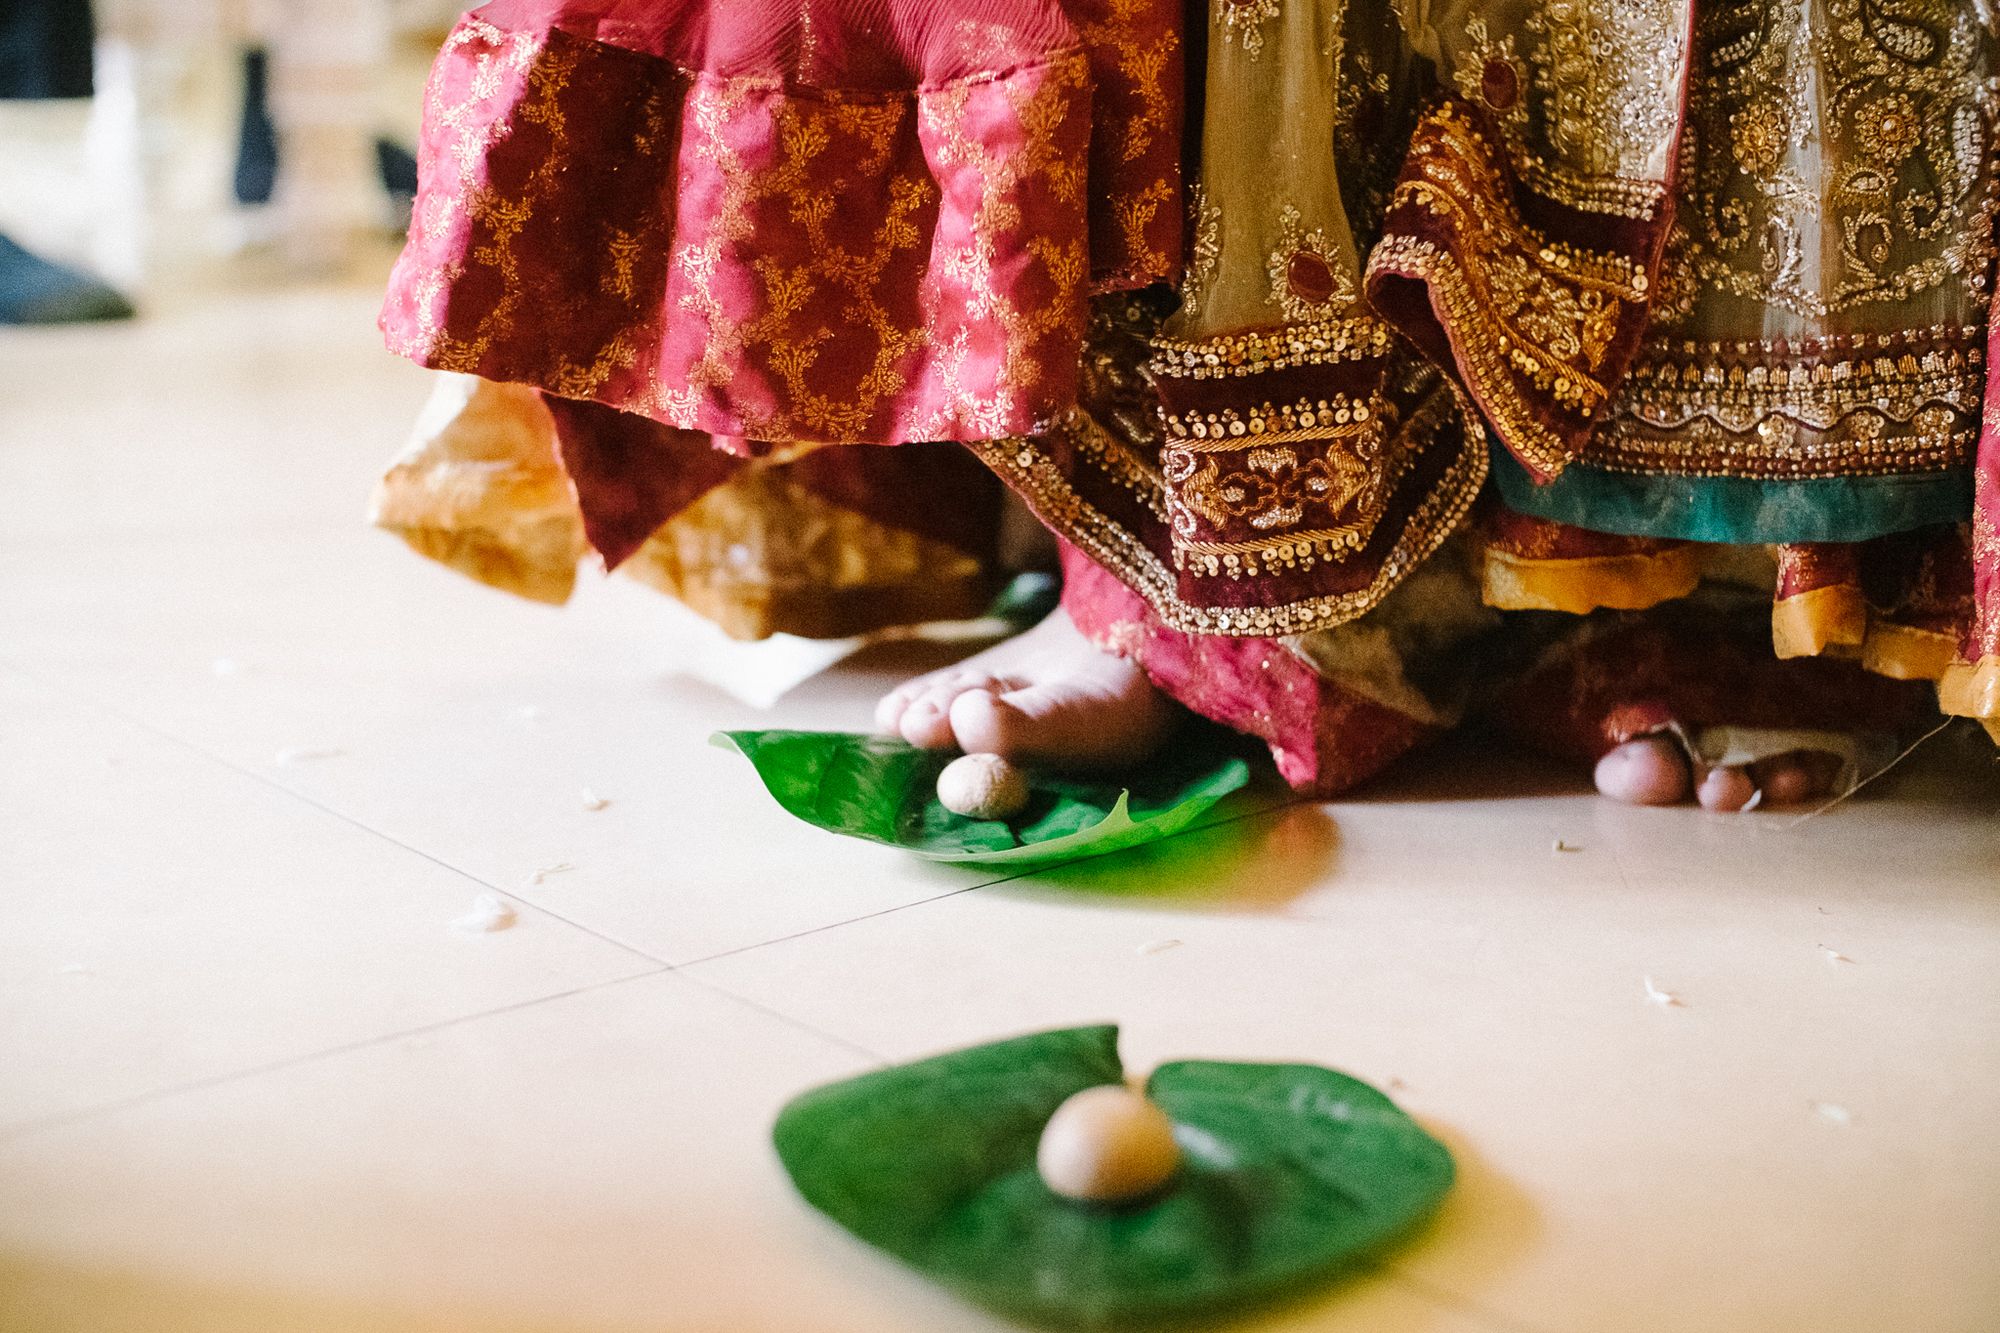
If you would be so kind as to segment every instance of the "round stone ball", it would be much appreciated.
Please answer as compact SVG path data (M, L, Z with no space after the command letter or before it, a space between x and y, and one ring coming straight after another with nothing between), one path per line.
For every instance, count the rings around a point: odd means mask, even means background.
M1006 820L1026 808L1030 795L1028 779L1022 771L1000 756L985 753L963 755L949 764L940 772L937 783L938 800L949 810L964 817L983 820Z
M1088 1088L1063 1101L1045 1126L1038 1148L1037 1169L1049 1189L1059 1196L1082 1202L1107 1203L1129 1202L1155 1193L1174 1177L1182 1160L1169 1118L1144 1096L1119 1084Z

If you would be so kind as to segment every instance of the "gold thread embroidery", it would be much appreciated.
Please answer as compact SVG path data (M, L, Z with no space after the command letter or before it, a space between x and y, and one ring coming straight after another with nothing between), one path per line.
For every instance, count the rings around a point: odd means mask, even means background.
M1265 46L1265 26L1280 14L1280 0L1217 0L1215 7L1225 45L1239 44L1248 60L1256 61Z
M1323 229L1305 230L1299 210L1288 203L1279 214L1280 232L1277 244L1266 261L1270 285L1267 303L1279 311L1289 324L1321 321L1354 304L1358 292L1352 275Z
M1047 451L1049 444L1082 450L1084 440L1107 433L1084 409L1076 409L1056 424L1049 443L1027 436L974 443L970 447L1028 501L1039 516L1140 595L1167 626L1184 633L1248 637L1278 637L1309 632L1349 621L1369 611L1461 526L1487 474L1487 452L1483 433L1448 381L1433 380L1431 391L1409 415L1404 435L1413 443L1429 439L1456 414L1466 429L1460 451L1417 507L1371 583L1354 591L1251 607L1204 606L1182 599L1174 572L1135 535L1081 497Z
M1176 106L1167 86L1172 56L1181 43L1178 32L1170 28L1150 44L1142 44L1133 34L1151 11L1155 0L1115 0L1102 22L1081 25L1079 34L1094 51L1113 55L1119 74L1128 82L1140 100L1142 111L1120 123L1119 160L1128 163L1139 160L1167 131ZM1178 179L1156 178L1135 192L1111 191L1105 203L1118 224L1125 250L1123 267L1100 278L1101 284L1111 287L1170 278L1175 258L1148 240L1147 231L1160 209L1173 203Z
M1992 47L1971 10L1940 0L1730 0L1701 10L1698 70L1692 84L1680 158L1681 195L1663 283L1662 317L1685 320L1702 293L1725 294L1817 319L1864 305L1902 302L1957 282L1974 293L1986 290L1996 204L1992 127L2000 109L2000 88L1988 78Z
M1448 224L1460 241L1453 250L1402 233L1385 238L1370 256L1369 277L1402 277L1426 283L1452 336L1468 386L1507 445L1532 466L1546 472L1560 472L1574 451L1544 419L1546 409L1529 401L1519 381L1525 380L1580 418L1588 419L1606 403L1610 389L1598 372L1626 307L1644 305L1649 284L1642 266L1629 259L1548 240L1505 212L1503 183L1483 141L1463 110L1447 102L1428 119L1438 137L1420 139L1413 150L1415 168L1398 187L1391 207L1412 206Z
M1182 313L1190 319L1202 310L1217 276L1221 249L1221 209L1208 198L1204 185L1198 182L1188 190L1188 211L1192 239L1188 261L1180 288Z
M1680 62L1676 5L1611 5L1614 15L1596 20L1583 0L1555 0L1531 15L1527 26L1543 38L1532 50L1532 72L1510 36L1494 40L1483 17L1467 22L1468 50L1455 66L1453 81L1464 98L1487 109L1500 133L1514 170L1535 190L1578 210L1651 221L1666 198L1664 171L1654 169L1653 156L1671 142L1676 123ZM1643 78L1636 61L1664 58L1669 62ZM1538 137L1550 143L1547 151L1536 148Z

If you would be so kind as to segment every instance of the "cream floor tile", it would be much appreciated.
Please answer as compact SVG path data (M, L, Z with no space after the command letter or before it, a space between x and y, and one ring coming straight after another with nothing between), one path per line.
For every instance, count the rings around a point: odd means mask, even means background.
M865 1068L867 1057L685 981L663 976L630 981L158 1101L35 1135L0 1151L0 1327L50 1333L435 1330L576 1333L622 1330L853 1333L1003 1329L853 1242L795 1199L767 1143L775 1110L801 1088ZM1473 1333L1487 1326L1419 1288L1364 1278L1335 1298L1285 1315L1281 1326L1380 1333Z
M1948 733L1863 800L1810 821L1619 809L1580 795L1579 776L1460 745L1411 764L1360 800L1251 815L1161 848L992 886L790 822L761 795L746 764L703 743L718 726L855 726L909 658L871 653L760 712L678 674L686 628L659 598L611 582L557 612L474 587L360 525L368 485L423 397L422 377L377 350L368 287L176 296L127 328L0 333L0 1120L22 1135L0 1151L0 1330L274 1330L981 1329L993 1326L845 1240L790 1197L763 1144L771 1113L793 1090L858 1067L1042 1026L1119 1019L1135 1065L1174 1055L1321 1060L1390 1087L1460 1154L1464 1182L1438 1222L1380 1276L1262 1320L1273 1330L1983 1330L2000 1304L2000 1028L2000 768ZM523 904L515 930L466 940L445 931L484 884ZM1645 977L1682 1003L1649 1002Z
M140 324L103 330L0 333L0 355L63 392L0 396L0 475L12 498L0 543L0 658L429 853L488 883L524 895L669 962L702 957L952 891L982 877L935 870L776 820L744 761L706 746L712 729L780 723L683 674L690 618L654 593L586 572L576 603L556 610L495 593L420 559L362 522L372 478L405 435L425 388L421 375L381 351L372 321L380 290L335 288L240 294L236 302L171 301ZM787 710L783 725L862 726L890 676L859 671ZM807 859L850 888L837 896L793 871ZM84 357L111 368L78 387L75 367ZM296 751L341 753L283 766L274 757ZM714 829L757 826L759 837L716 839ZM611 804L585 811L586 789ZM574 866L533 884L538 869Z
M1042 1026L1122 1020L1128 1061L1139 1068L1172 1056L1316 1060L1386 1085L1459 1153L1464 1181L1434 1230L1390 1266L1495 1316L1550 1330L1985 1329L2000 1301L2000 1150L1989 1130L2000 1110L2000 969L2000 849L1991 776L1944 749L1919 759L1880 799L1838 809L1791 835L1771 816L1725 821L1690 811L1602 812L1589 797L1476 797L1523 781L1520 765L1459 752L1419 766L1397 785L1437 799L1413 806L1388 797L1280 812L1196 835L1173 861L1113 857L698 965L690 973L781 1012L814 1013L832 1031L897 1059ZM1565 830L1581 852L1553 852L1549 831ZM1681 1003L1649 1001L1645 977Z
M404 848L152 734L0 669L0 1071L0 1131L566 991L658 968L654 961L524 906L511 930L474 937L455 936L449 925L468 911L481 886Z
M744 760L707 744L720 727L864 725L889 676L850 672L778 715L738 704L713 686L673 676L670 634L684 626L663 598L642 589L600 589L561 612L519 602L419 561L395 542L357 527L351 532L276 540L162 539L87 551L37 550L0 564L0 624L19 628L0 642L0 664L10 661L461 869L671 963L698 958L953 891L992 877L946 870L824 835L777 813ZM754 836L716 836L716 830L754 830ZM585 791L610 804L587 810Z
M168 302L131 327L0 334L0 350L36 381L70 390L0 398L0 437L26 446L0 451L0 481L25 521L0 527L0 659L141 722L669 963L705 957L955 891L991 877L936 868L824 836L774 814L746 763L705 743L718 727L866 727L875 697L901 679L884 662L828 676L769 714L685 675L692 618L655 593L586 571L575 603L555 610L496 593L420 559L361 521L371 480L406 433L424 389L422 376L382 351L372 325L379 288L307 288ZM76 386L76 364L85 357L114 369ZM303 751L328 756L280 766L275 756ZM756 836L715 837L717 829L752 829ZM585 790L611 803L586 811Z
M351 529L366 501L375 470L401 443L428 388L424 371L384 354L374 323L380 287L355 285L233 292L171 292L148 302L145 318L128 324L0 330L0 485L8 499L0 550L44 544L95 546L120 537L218 533L291 536L308 527Z

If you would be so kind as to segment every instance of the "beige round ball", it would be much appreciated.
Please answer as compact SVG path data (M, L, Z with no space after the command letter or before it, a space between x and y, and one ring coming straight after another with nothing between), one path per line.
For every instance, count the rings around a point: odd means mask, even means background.
M1169 1117L1143 1096L1121 1085L1103 1085L1078 1092L1062 1103L1045 1126L1038 1148L1037 1168L1051 1192L1076 1201L1109 1203L1130 1201L1152 1194L1168 1183L1178 1171L1181 1155Z
M985 820L1003 820L1021 812L1029 802L1030 790L1026 774L1001 756L985 753L963 755L949 764L940 772L937 782L938 800L949 810L964 817Z

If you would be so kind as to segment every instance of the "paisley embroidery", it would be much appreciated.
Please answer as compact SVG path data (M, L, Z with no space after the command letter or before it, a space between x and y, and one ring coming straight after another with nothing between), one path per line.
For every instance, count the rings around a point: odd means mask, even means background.
M1466 23L1464 48L1453 66L1453 80L1464 99L1486 110L1505 140L1511 165L1534 189L1574 209L1650 220L1663 199L1667 152L1679 120L1683 6L1675 0L1548 0L1530 12L1524 26L1532 42L1524 54L1513 35L1494 38L1483 16Z
M1816 320L1869 305L1892 304L1951 289L1985 291L1996 200L1993 138L2000 93L1988 82L1990 47L1971 8L1943 0L1724 0L1701 10L1697 45L1701 65L1692 81L1680 160L1682 202L1663 280L1665 318L1685 318L1703 292L1743 298Z

